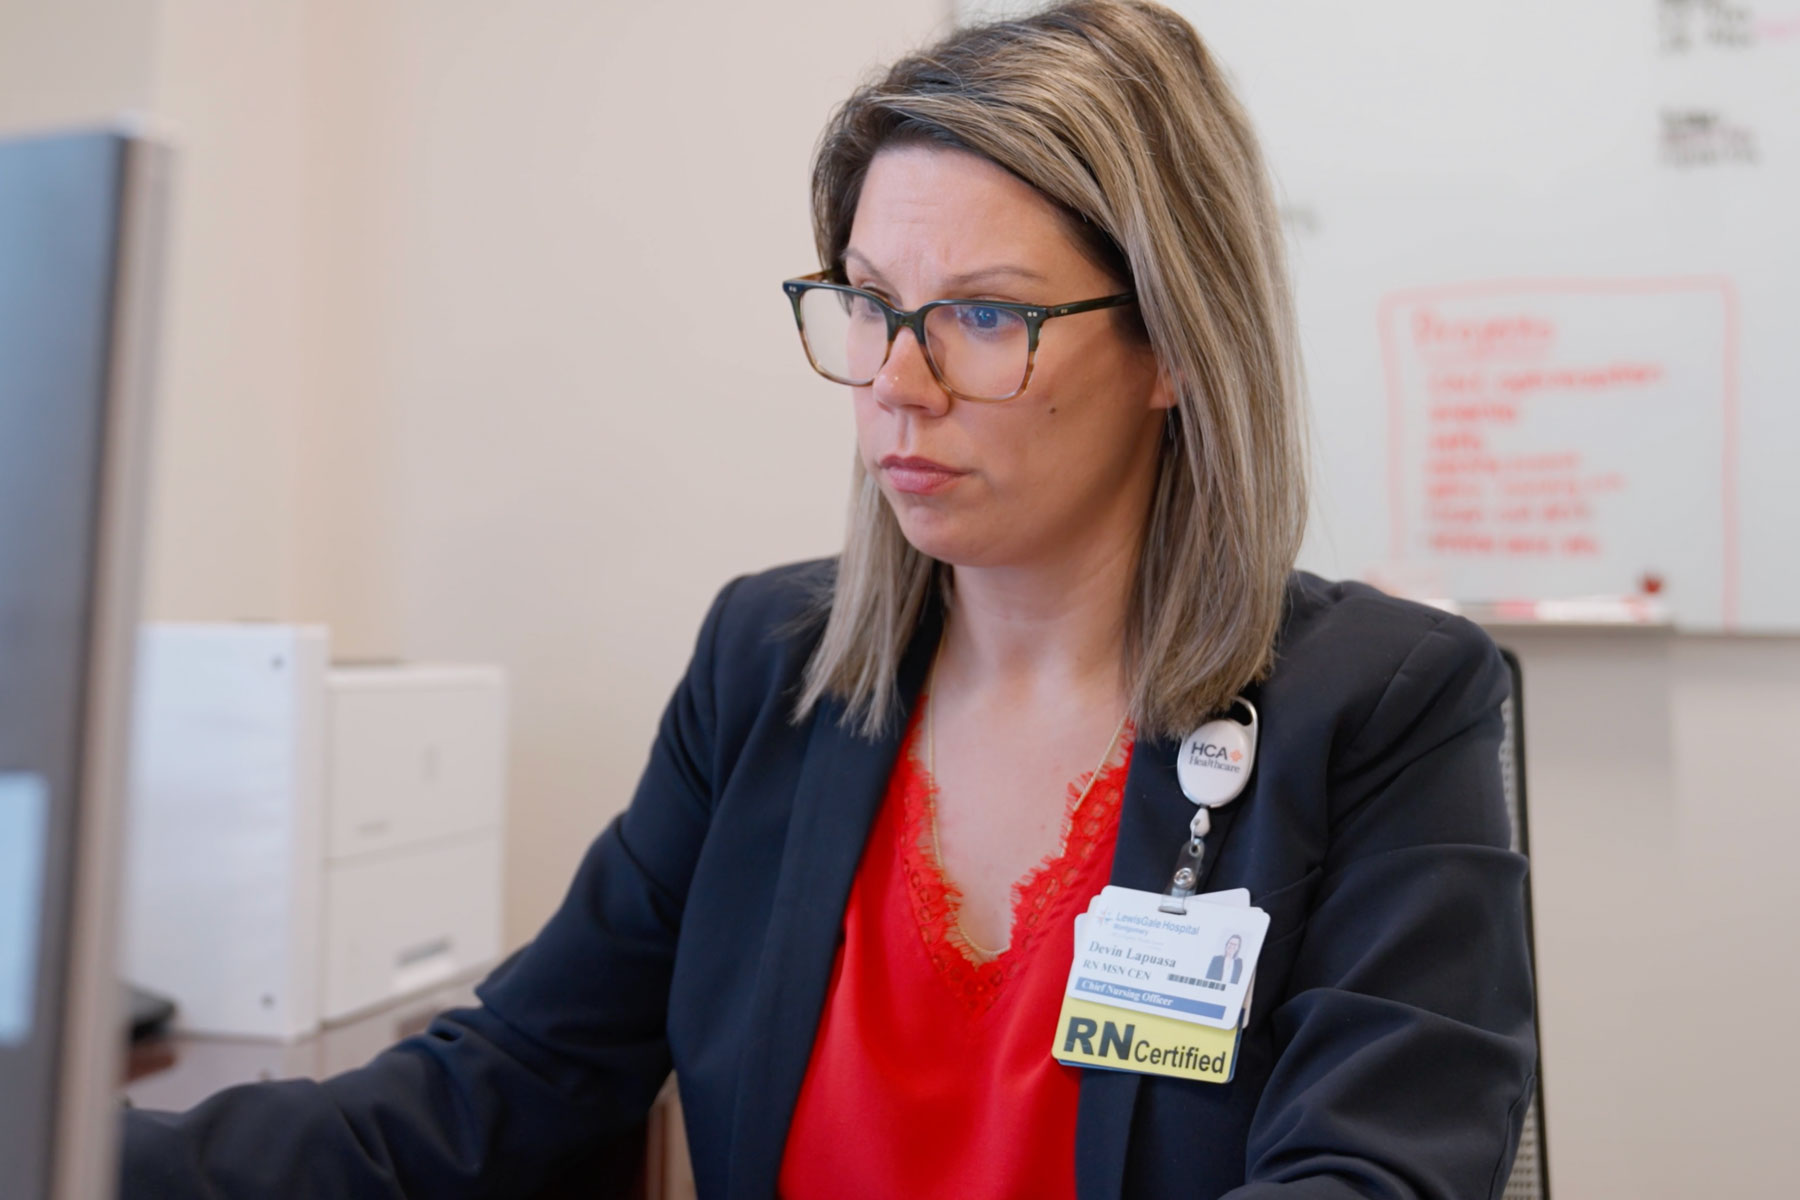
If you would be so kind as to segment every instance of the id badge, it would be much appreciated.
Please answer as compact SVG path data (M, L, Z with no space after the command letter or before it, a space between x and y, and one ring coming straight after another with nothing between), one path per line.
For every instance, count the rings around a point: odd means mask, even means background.
M1075 921L1075 952L1051 1054L1064 1064L1162 1075L1214 1083L1228 1083L1234 1074L1237 1048L1247 1016L1255 965L1268 925L1267 914L1249 905L1245 889L1194 897L1185 915L1160 912L1163 896L1108 886Z

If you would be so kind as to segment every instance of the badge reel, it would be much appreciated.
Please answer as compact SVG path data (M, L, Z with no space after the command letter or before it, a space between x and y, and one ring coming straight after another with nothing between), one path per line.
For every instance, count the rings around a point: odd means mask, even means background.
M1184 794L1198 807L1190 826L1190 836L1180 852L1161 911L1185 915L1187 898L1194 894L1200 879L1205 849L1204 840L1211 828L1210 811L1232 802L1242 791L1253 768L1258 734L1258 716L1255 706L1241 696L1235 698L1225 717L1206 722L1186 738L1178 751L1177 776ZM1232 714L1240 709L1249 715L1248 725L1232 718Z

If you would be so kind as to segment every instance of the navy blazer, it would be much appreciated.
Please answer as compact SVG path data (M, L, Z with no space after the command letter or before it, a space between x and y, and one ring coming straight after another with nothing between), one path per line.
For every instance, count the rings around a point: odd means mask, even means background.
M799 619L834 568L824 561L739 579L723 590L706 618L691 665L670 702L633 801L589 849L564 903L538 936L480 985L481 1008L453 1012L360 1069L323 1082L291 1081L229 1090L186 1114L126 1114L125 1197L524 1197L575 1163L594 1178L596 1155L637 1128L671 1067L678 1073L699 1195L747 1200L774 1195L787 1132L826 995L848 892L902 735L866 741L844 730L831 703L802 725L791 720L794 693L818 630ZM1147 1197L1320 1200L1330 1197L1497 1197L1504 1185L1533 1078L1535 1049L1520 856L1511 851L1497 758L1507 674L1490 640L1469 622L1357 586L1294 576L1271 675L1248 692L1261 713L1260 750L1245 794L1215 815L1201 891L1245 887L1271 918L1234 1080L1225 1086L1107 1071L1084 1072L1072 1161L1083 1200ZM1143 738L1128 771L1111 881L1163 891L1193 811L1175 779L1175 741ZM909 647L898 684L909 707L920 690L941 624L929 614Z

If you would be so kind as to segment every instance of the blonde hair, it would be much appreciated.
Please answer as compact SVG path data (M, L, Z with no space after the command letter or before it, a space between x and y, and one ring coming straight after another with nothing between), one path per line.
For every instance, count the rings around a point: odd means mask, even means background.
M897 63L842 104L820 139L811 185L815 238L822 265L838 278L863 179L877 151L898 143L921 140L971 151L1011 171L1068 212L1079 241L1137 292L1143 328L1177 393L1138 562L1124 648L1134 722L1144 736L1185 734L1270 668L1289 575L1304 531L1306 494L1302 382L1279 220L1261 154L1244 111L1191 25L1165 8L1137 0L1076 0L1021 18L963 30ZM938 603L943 566L910 546L872 478L856 464L847 540L795 713L802 720L827 696L844 702L844 722L872 737L898 716L897 670L928 603Z

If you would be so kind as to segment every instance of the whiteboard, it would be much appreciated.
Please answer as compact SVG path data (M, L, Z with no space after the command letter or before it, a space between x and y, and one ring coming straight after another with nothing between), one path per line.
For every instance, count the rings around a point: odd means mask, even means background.
M1261 136L1284 208L1316 434L1313 513L1302 564L1332 576L1369 577L1417 592L1475 602L1655 593L1683 629L1800 631L1800 4L1689 0L1174 0L1231 75ZM1023 7L965 3L970 18Z

